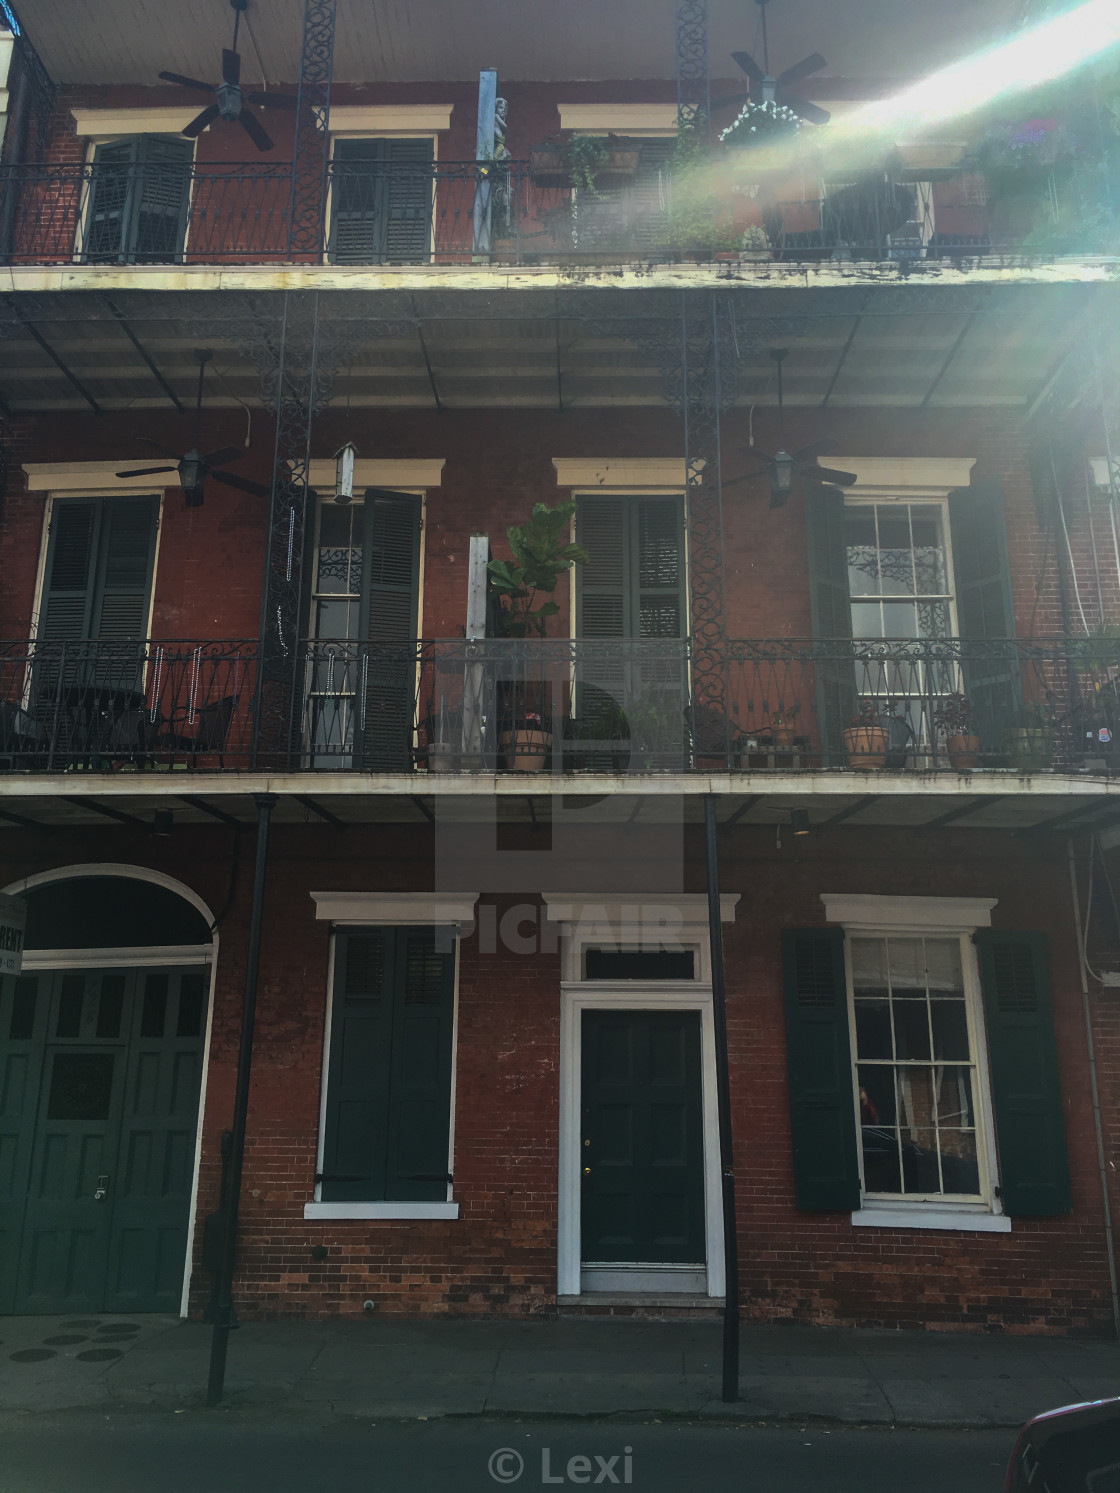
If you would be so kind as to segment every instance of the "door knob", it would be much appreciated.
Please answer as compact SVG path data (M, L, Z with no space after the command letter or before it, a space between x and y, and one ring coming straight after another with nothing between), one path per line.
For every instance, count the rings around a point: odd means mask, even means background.
M583 1172L585 1176L591 1174L591 1167L584 1167Z
M93 1196L95 1201L101 1200L107 1195L109 1180L109 1174L102 1174L97 1177L97 1184Z

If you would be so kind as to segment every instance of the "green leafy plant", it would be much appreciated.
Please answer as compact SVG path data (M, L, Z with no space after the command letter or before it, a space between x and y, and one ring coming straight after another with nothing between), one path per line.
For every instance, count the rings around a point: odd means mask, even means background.
M597 175L610 163L610 152L606 137L588 135L573 135L568 143L568 155L572 187L595 195Z
M972 708L964 693L951 693L942 698L933 716L933 727L948 737L973 735L972 718Z
M714 164L706 141L695 128L680 131L669 165L667 204L660 242L663 247L677 252L706 254L717 250L732 250L740 247L741 232L735 232L733 203L730 193L721 190L719 174Z
M548 618L560 612L559 603L549 600L537 604L541 594L549 595L554 591L558 580L576 564L585 564L590 557L583 547L568 541L566 535L577 504L570 502L551 508L541 502L535 505L527 523L509 527L506 532L513 558L509 560L492 560L488 566L490 585L500 598L505 634L510 637L546 636Z
M775 143L784 138L794 139L800 130L801 118L792 110L772 101L753 102L748 101L733 122L720 133L719 139L724 145L736 148L765 143Z

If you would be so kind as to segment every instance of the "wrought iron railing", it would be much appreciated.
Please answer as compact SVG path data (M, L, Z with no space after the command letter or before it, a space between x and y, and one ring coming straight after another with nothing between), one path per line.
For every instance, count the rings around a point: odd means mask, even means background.
M694 688L689 640L307 641L283 656L263 658L257 640L45 642L0 645L0 772L219 772L226 770L398 773L500 772L657 774L715 770L793 773L828 770L1111 773L1120 770L1120 638L1071 640L731 640L725 646L722 703L717 710Z
M536 184L529 162L363 161L331 160L321 236L320 262L360 265L638 261L732 256L740 235L761 216L776 260L864 259L877 260L948 259L1018 252L1030 224L988 213L981 193L964 205L936 209L928 192L881 177L839 186L826 197L755 203L729 189L730 215L704 250L702 229L689 219L686 244L673 214L671 174L635 193L624 187L596 193ZM304 258L290 249L291 165L281 162L91 163L0 165L0 262L19 264L113 263L278 263Z

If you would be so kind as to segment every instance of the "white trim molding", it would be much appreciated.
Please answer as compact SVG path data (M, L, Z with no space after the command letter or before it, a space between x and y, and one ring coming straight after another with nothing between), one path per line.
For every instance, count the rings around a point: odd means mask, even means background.
M442 104L397 104L375 105L331 105L327 130L333 135L420 137L449 129L454 105L450 103Z
M678 108L674 102L645 103L641 102L621 103L616 102L568 103L558 103L561 129L582 132L607 133L634 137L643 136L665 137L677 134Z
M934 929L950 930L956 933L991 927L991 912L999 899L876 895L820 893L828 923L841 923L846 928L897 928L918 933Z
M944 497L951 491L969 486L972 469L976 461L976 457L896 457L844 455L835 459L843 461L845 469L857 473L857 484L845 489L845 496L922 497Z
M1002 1214L992 1213L981 1205L974 1209L959 1205L950 1205L943 1208L933 1204L916 1204L909 1207L878 1206L872 1201L850 1215L852 1226L906 1229L1008 1233L1012 1231L1012 1219Z
M142 134L179 134L199 112L198 107L173 105L126 108L98 108L79 106L70 110L75 122L77 135L95 142Z
M305 1203L303 1217L307 1220L403 1220L459 1219L459 1204L455 1202L312 1202Z
M440 486L445 459L429 458L401 459L355 459L354 473L355 498L359 496L357 488L378 487L397 490L421 491ZM336 475L335 460L331 458L313 458L309 464L308 484L313 488L334 488Z
M683 493L688 485L685 462L681 457L658 458L581 458L552 458L558 485L575 489L614 491L622 493Z
M368 892L312 891L310 895L315 904L315 920L349 924L415 925L424 926L473 923L479 892L438 893L434 892Z
M210 964L214 956L213 945L208 944L181 946L166 945L115 947L88 949L53 949L25 950L22 962L24 970L41 970L108 968L137 968Z
M22 468L27 477L27 491L34 492L72 493L109 489L128 489L154 493L179 484L165 477L157 481L149 477L119 477L115 474L123 466L135 465L140 458L123 456L115 461L93 461L38 463L25 463Z

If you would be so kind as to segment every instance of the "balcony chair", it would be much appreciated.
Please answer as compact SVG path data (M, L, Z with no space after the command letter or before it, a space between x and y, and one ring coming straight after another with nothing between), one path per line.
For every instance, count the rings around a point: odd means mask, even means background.
M0 768L11 770L19 768L30 768L40 764L47 757L42 727L26 710L12 702L4 701L0 703Z
M168 767L174 767L176 756L189 757L191 768L196 767L199 755L217 755L219 768L224 768L224 754L227 735L238 701L236 696L227 696L195 708L195 731L193 735L183 735L173 730L161 734L156 743L156 749L161 756L166 755ZM174 711L168 723L173 726L176 718L187 718L187 709Z

